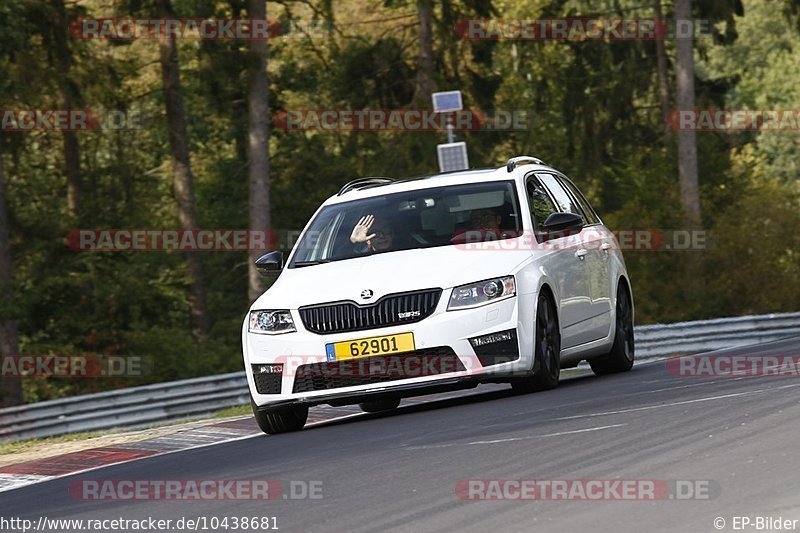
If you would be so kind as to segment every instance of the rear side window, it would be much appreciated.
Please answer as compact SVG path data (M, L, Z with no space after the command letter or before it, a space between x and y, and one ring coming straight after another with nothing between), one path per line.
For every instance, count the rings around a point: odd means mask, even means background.
M585 214L585 219L587 224L591 225L600 223L599 217L578 188L567 179L559 178L559 181L568 192L570 192L573 197L579 204Z
M588 219L578 203L559 182L556 177L550 174L537 174L538 177L552 194L559 209L563 212L576 214L581 216L586 224Z
M538 180L534 178L529 178L527 185L527 192L531 217L533 221L534 227L538 228L544 223L548 216L558 211L555 205L544 188Z

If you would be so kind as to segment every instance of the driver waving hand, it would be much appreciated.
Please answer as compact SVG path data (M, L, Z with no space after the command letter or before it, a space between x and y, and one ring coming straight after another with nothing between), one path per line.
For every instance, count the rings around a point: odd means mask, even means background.
M360 218L354 227L350 237L350 241L357 246L356 251L362 253L377 251L384 251L390 248L392 244L393 234L392 229L384 222L380 220L376 220L374 215L369 214Z

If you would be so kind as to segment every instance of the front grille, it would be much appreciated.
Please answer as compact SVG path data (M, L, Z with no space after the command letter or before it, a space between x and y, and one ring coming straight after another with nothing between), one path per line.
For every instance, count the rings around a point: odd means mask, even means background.
M374 384L419 377L464 371L465 367L450 347L436 347L404 353L333 362L316 363L298 366L293 389L294 393L308 392Z
M350 301L328 303L302 307L299 310L303 324L308 331L319 334L349 332L418 322L434 313L443 289L436 288L417 291L386 295L374 303L367 305L360 305ZM408 315L401 318L403 314Z

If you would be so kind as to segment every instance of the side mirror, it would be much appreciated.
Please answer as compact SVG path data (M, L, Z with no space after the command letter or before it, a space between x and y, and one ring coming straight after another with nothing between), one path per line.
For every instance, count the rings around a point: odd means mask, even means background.
M259 257L255 262L256 269L261 275L268 276L276 276L281 272L283 265L283 254L279 251L271 251Z
M581 216L573 213L553 213L549 215L540 229L544 241L565 237L579 233L582 229L584 223Z

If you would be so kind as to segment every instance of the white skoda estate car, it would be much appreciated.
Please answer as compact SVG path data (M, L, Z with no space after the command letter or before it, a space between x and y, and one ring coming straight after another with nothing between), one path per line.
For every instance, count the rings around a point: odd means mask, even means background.
M365 178L349 182L317 210L284 263L281 252L269 252L256 261L259 271L277 278L272 286L252 304L242 329L243 354L255 418L263 431L270 434L298 430L306 423L309 406L359 404L365 412L395 409L403 397L477 386L481 383L507 382L520 392L550 389L558 384L560 371L587 359L596 375L629 370L634 362L632 290L623 258L616 240L574 184L560 172L533 157L520 156L498 169L472 170L411 179Z

